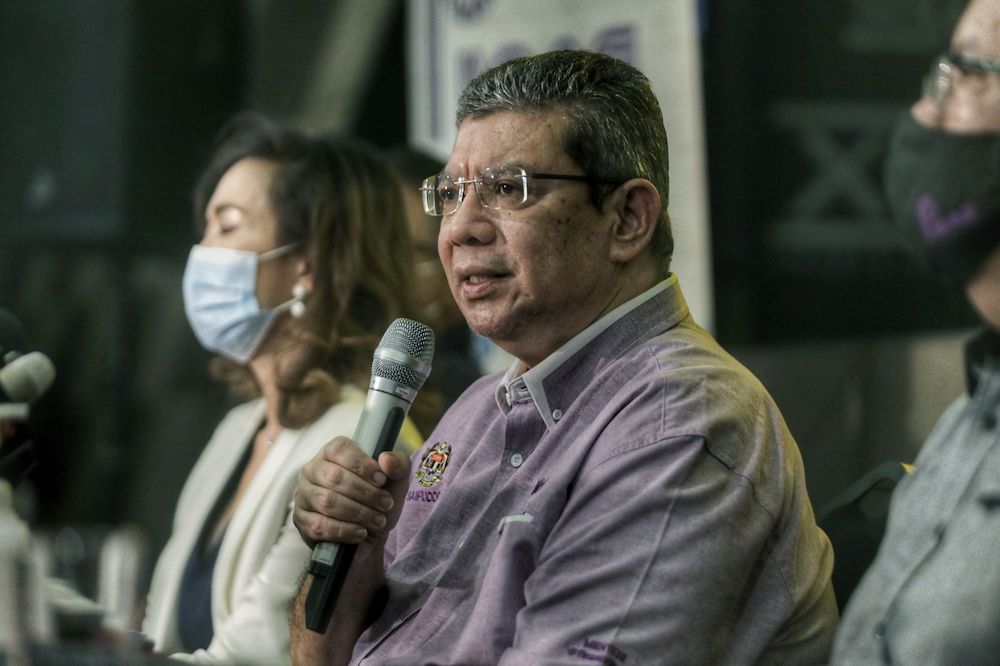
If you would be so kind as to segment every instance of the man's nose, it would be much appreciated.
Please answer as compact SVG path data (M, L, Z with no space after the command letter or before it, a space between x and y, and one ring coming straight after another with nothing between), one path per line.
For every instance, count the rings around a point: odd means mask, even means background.
M926 95L924 95L915 103L911 106L911 115L917 122L928 128L936 128L940 122L940 113L933 100Z
M441 230L448 242L454 245L482 245L492 243L496 236L496 230L494 216L495 211L483 207L474 188L470 186L465 195L459 207L453 214L443 216Z

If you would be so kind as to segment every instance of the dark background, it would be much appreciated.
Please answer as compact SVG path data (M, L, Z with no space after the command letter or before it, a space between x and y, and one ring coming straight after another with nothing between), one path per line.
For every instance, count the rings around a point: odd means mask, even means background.
M766 0L750 2L710 2L704 52L704 79L718 337L723 341L748 343L882 334L945 328L974 322L971 310L952 288L927 276L900 245L882 197L882 160L891 124L919 95L921 80L935 55L946 50L951 29L965 3L876 0L865 2L801 2Z
M208 355L197 345L185 321L178 285L194 234L188 193L215 132L234 111L251 108L312 129L336 129L387 147L406 142L405 3L395 0L368 3L260 0L2 0L0 17L0 305L13 311L58 368L57 383L32 412L40 460L26 512L37 525L138 523L157 549L165 541L180 485L230 400L207 376ZM711 0L700 3L717 336L771 388L800 444L816 505L885 456L910 459L942 405L961 389L957 337L976 321L958 291L928 278L898 242L881 195L881 165L890 124L918 96L922 75L943 49L964 2L907 0ZM327 127L314 73L325 56L349 72L364 70L348 101L333 98ZM325 30L361 7L373 14L362 31Z

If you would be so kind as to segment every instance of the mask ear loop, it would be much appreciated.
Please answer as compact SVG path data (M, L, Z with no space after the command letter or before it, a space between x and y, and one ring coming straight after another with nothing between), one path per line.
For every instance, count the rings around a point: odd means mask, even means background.
M258 263L274 259L294 251L301 243L299 242L295 242L266 251L257 255L257 259Z
M286 303L293 318L299 319L306 313L306 307L304 301L306 295L306 286L302 282L298 282L293 286L292 293L292 299ZM257 262L268 261L290 253L298 248L302 242L295 242L258 254L257 257Z

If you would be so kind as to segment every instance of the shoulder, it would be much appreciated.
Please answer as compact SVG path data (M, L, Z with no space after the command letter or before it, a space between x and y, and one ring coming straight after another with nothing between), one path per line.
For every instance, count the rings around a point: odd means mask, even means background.
M711 335L688 318L670 329L648 340L640 348L649 356L662 376L663 383L672 384L670 380L685 379L696 385L714 382L711 386L715 388L723 380L749 390L755 394L763 390L756 377L719 344Z
M709 334L688 319L676 326L637 345L604 369L603 376L595 378L595 393L612 394L608 402L620 406L623 424L634 419L638 410L646 412L643 421L653 437L698 436L715 439L729 429L743 430L754 427L755 417L777 412L770 395L754 375L720 346Z
M785 471L801 469L798 449L776 404L758 379L714 340L708 333L687 319L668 330L642 342L605 367L595 379L587 401L592 403L585 420L604 425L588 456L588 465L595 465L627 451L653 445L669 458L709 455L718 461L725 473L749 482L764 495L784 494ZM767 506L777 503L777 498L761 499Z
M938 456L942 450L951 446L961 446L963 439L955 436L956 429L969 425L974 426L975 410L969 410L971 399L966 393L954 400L946 409L935 424L920 450L916 458L915 464L921 465Z

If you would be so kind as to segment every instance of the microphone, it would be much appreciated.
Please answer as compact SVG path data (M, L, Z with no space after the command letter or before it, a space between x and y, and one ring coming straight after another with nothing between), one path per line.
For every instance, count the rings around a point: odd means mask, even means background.
M22 355L30 345L28 336L21 322L8 310L0 308L0 418L23 420L28 416L28 404L45 392L51 384L55 375L53 363L43 354L36 352Z
M365 404L353 437L354 441L367 453L376 459L382 452L392 450L411 403L430 373L434 349L434 333L427 325L400 317L389 326L374 353L371 378ZM357 548L356 544L339 544L320 542L314 548L308 570L314 577L305 601L305 616L307 629L324 634Z
M7 311L0 309L0 477L15 487L36 467L37 461L29 432L14 423L27 420L29 413L29 404L45 393L54 381L55 371L52 361L43 353L35 351L21 356L20 350L28 346L27 337L21 324Z
M55 369L51 360L44 354L38 351L15 357L0 369L0 403L30 403L46 392L54 380L55 376Z
M0 478L5 479L16 487L35 467L37 462L29 432L22 427L17 427L12 423L27 420L29 413L29 404L42 395L52 385L55 375L54 366L49 358L39 351L17 356L15 352L9 352L16 356L0 369Z

